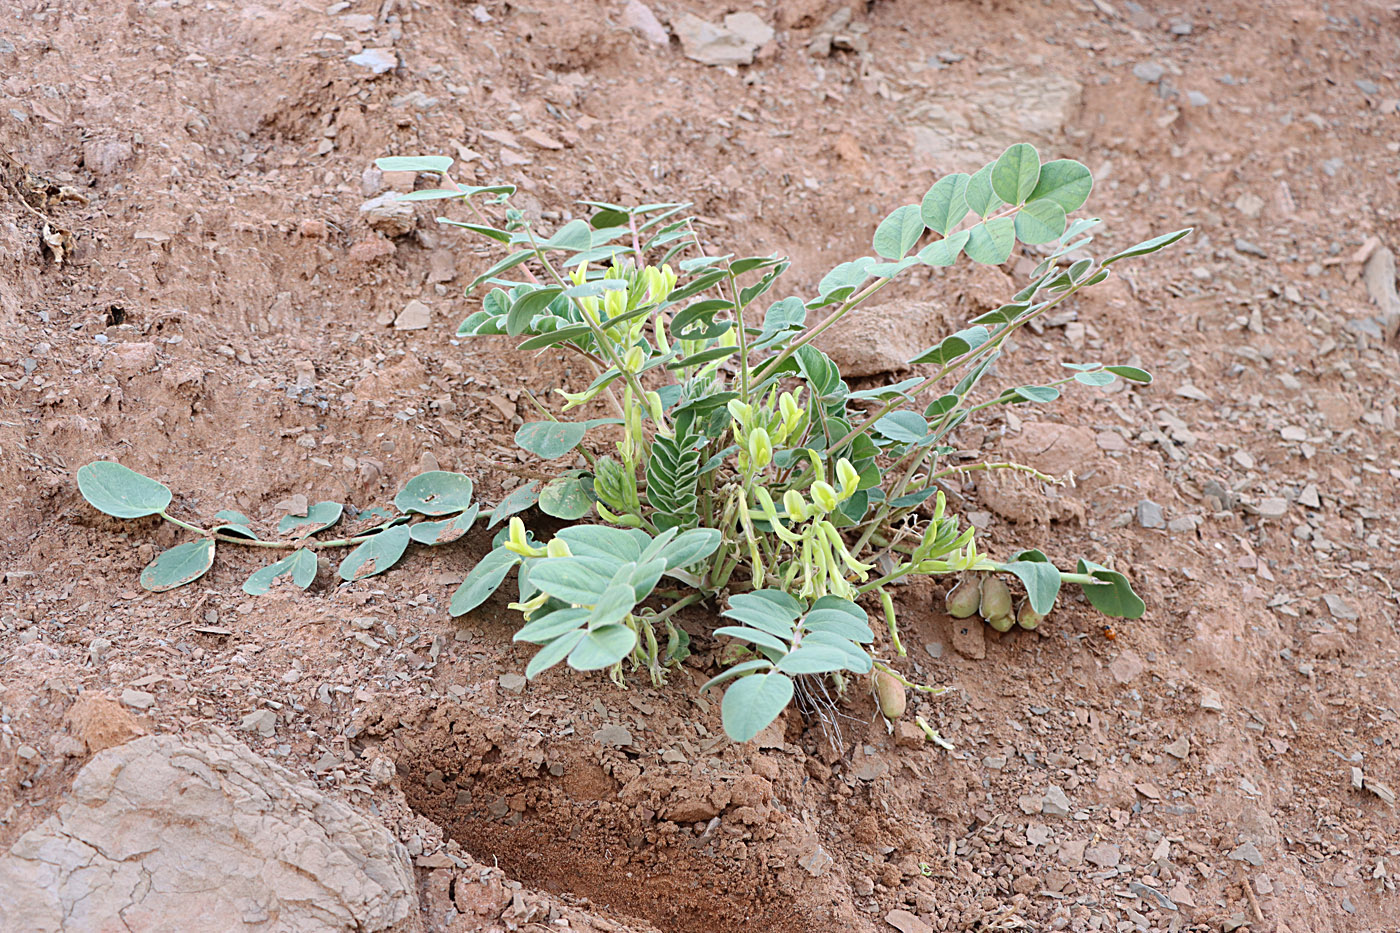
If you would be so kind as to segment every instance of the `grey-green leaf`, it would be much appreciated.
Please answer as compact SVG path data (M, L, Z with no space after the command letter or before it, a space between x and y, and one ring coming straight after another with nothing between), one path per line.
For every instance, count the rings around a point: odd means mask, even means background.
M491 551L470 571L451 599L449 610L452 616L459 616L481 605L500 585L510 570L522 561L522 556L501 547Z
M428 471L411 478L395 497L394 504L401 512L437 516L451 515L465 511L472 503L473 487L472 479L462 474L445 471Z
M289 576L295 586L305 590L313 581L317 570L317 560L314 552L306 548L301 548L286 557L256 571L243 583L242 590L250 595L262 595L268 592L278 578Z
M409 526L399 525L376 534L361 544L344 559L338 571L341 578L347 581L355 581L387 571L401 558L411 539Z
M165 485L114 462L96 461L79 468L77 475L78 487L84 498L97 509L111 516L127 519L159 514L169 506L172 498L171 491Z
M1014 220L1016 237L1023 243L1030 245L1037 245L1058 240L1067 225L1067 220L1064 210L1053 200L1046 198L1027 202L1017 213Z
M998 197L1009 204L1021 204L1031 196L1037 184L1040 174L1040 163L1037 150L1027 143L1017 143L1007 148L994 164L990 179L993 190Z
M921 204L921 218L927 227L945 237L961 221L969 210L965 195L970 177L964 173L956 173L940 179L931 187L924 197Z
M952 234L925 247L917 255L918 261L927 265L944 267L953 265L969 240L970 234L966 229Z
M1139 243L1105 259L1101 264L1104 268L1120 260L1156 252L1182 239L1191 233L1194 228L1185 228L1180 230L1158 236Z
M140 574L140 583L144 588L153 592L162 592L190 583L205 574L212 565L215 552L215 541L210 538L203 538L173 547L161 553Z
M452 157L440 156L422 156L404 157L383 157L375 160L376 167L385 172L407 172L405 171L443 173L449 170L453 162Z
M474 503L460 514L438 521L419 522L410 526L410 535L413 541L430 546L446 544L459 539L472 528L479 514L479 505Z
M304 538L330 527L339 521L343 513L343 504L331 501L323 501L310 506L305 516L286 515L280 520L277 533L294 538Z
M491 519L488 523L487 528L494 527L508 518L531 507L539 500L539 483L532 479L526 485L519 487L507 495L492 511Z
M879 224L874 235L873 246L876 252L885 259L896 260L903 258L921 237L925 229L919 205L905 205L896 209Z
M1003 204L993 189L991 179L994 163L989 163L970 177L965 192L965 198L968 206L981 217L986 217Z
M1011 217L999 217L978 224L969 230L969 238L964 250L969 258L981 264L998 265L1007 261L1015 244L1015 223Z
M747 742L774 721L792 699L794 692L794 682L782 673L771 672L741 677L726 690L721 706L722 723L727 735L736 742Z
M1112 373L1129 381L1146 385L1152 383L1153 378L1150 373L1137 367L1116 365L1104 367L1105 371Z
M1022 551L1012 555L1012 560L1002 565L1001 569L1018 577L1025 586L1033 610L1040 615L1048 614L1054 606L1061 584L1061 578L1058 570L1041 551L1032 549Z
M1090 170L1080 162L1068 159L1051 160L1041 166L1038 180L1028 200L1048 199L1054 201L1067 213L1074 211L1085 203L1092 189L1093 182Z
M1141 618L1145 611L1145 604L1132 589L1130 583L1123 574L1081 558L1078 562L1078 573L1087 573L1104 582L1097 584L1082 584L1082 588L1088 601L1100 612L1111 617L1133 619Z
M572 451L583 439L588 429L587 422L569 421L543 421L525 423L515 434L515 443L523 449L545 460L557 459Z
M569 654L568 663L574 669L583 671L600 670L614 665L628 656L637 643L637 633L631 629L619 624L599 626L587 632Z
M556 518L567 520L575 520L584 517L591 509L593 500L589 496L585 486L585 480L578 476L563 476L546 483L540 492L539 499L540 509L547 514Z

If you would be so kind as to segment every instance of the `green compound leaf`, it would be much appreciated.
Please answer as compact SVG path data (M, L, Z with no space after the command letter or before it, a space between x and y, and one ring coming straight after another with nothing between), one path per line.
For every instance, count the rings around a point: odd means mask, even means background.
M472 504L473 480L462 474L445 471L429 471L420 474L409 480L393 500L396 508L402 513L416 513L436 517L463 512Z
M375 160L376 167L385 172L404 172L408 171L444 173L449 170L453 162L452 157L440 156L417 156L407 157L383 157Z
M111 516L124 519L138 518L161 513L170 505L172 493L165 485L114 462L96 461L78 469L77 479L80 492L89 504Z
M576 520L585 516L592 507L593 501L588 492L588 481L578 475L559 477L547 483L540 491L539 500L540 509L548 515L565 520Z
M502 547L498 547L487 554L470 572L454 593L449 606L450 616L459 616L476 608L494 593L510 570L522 562L523 557Z
M896 209L879 224L873 237L873 246L878 255L891 260L898 260L904 257L917 242L924 232L925 228L919 205L906 205Z
M344 559L338 572L342 580L353 581L386 572L402 557L411 539L409 526L399 525L376 534L361 544Z
M305 516L286 515L280 520L277 529L279 534L295 538L304 538L333 526L340 520L344 509L342 504L331 501L322 501L311 506Z
M1081 584L1085 596L1096 609L1105 615L1117 618L1138 619L1145 613L1145 604L1132 589L1130 583L1123 574L1081 558L1078 562L1078 573L1089 574L1104 582L1100 584Z
M492 511L491 518L487 525L488 529L494 527L513 515L528 509L538 501L539 495L539 482L532 480L526 484L516 489L506 496Z
M747 742L774 721L792 700L794 693L794 682L784 674L775 671L762 674L751 674L736 681L726 690L721 706L722 723L728 736L736 742Z
M1028 200L1048 199L1054 201L1067 213L1074 211L1084 204L1092 189L1093 182L1090 170L1080 162L1068 159L1051 160L1041 166L1038 180Z
M1010 561L1001 565L1001 570L1014 574L1024 584L1033 610L1041 616L1048 614L1053 607L1061 586L1060 573L1041 550L1029 549L1013 554Z
M1160 250L1182 239L1191 233L1194 228L1186 228L1174 232L1161 235L1139 243L1105 259L1101 264L1103 268L1123 259L1149 254Z
M1014 219L1016 237L1023 243L1030 245L1043 244L1058 240L1065 228L1067 221L1064 210L1057 203L1050 199L1040 199L1026 203L1016 215Z
M965 247L970 237L970 231L963 230L952 234L945 238L934 242L920 250L916 257L919 262L932 266L944 267L953 265Z
M253 573L242 585L243 591L250 595L262 595L267 593L278 578L289 577L294 585L304 590L313 582L317 571L317 560L314 552L306 548L301 548L284 558Z
M600 670L613 666L628 656L637 644L637 633L628 627L617 623L598 627L587 632L577 643L568 656L569 667L582 671Z
M478 504L473 504L461 514L439 521L420 522L410 526L410 535L413 541L430 546L447 544L457 540L466 534L473 527L481 509Z
M993 190L998 197L1009 204L1020 204L1029 199L1037 185L1040 174L1040 163L1037 150L1027 143L1017 143L1007 148L994 164L990 178Z
M945 237L961 221L969 210L965 195L970 177L964 173L957 173L945 177L936 182L925 195L921 204L921 218L927 227Z
M140 583L146 589L153 592L163 592L192 582L208 571L212 565L215 552L215 541L209 537L179 545L162 552L140 574Z
M557 459L571 452L582 441L588 430L601 425L621 424L621 420L616 418L600 418L582 421L559 422L555 421L529 422L516 431L515 442L523 449L545 460Z
M969 231L969 238L964 250L967 256L975 262L988 265L998 265L1007 261L1016 241L1015 222L1012 217L998 217L975 225Z
M992 186L991 177L995 163L989 163L970 177L965 192L965 198L968 206L981 217L986 217L1002 205L1002 201L996 194Z
M1129 381L1145 385L1152 383L1154 377L1148 372L1136 367L1118 365L1104 367L1105 371L1112 373Z

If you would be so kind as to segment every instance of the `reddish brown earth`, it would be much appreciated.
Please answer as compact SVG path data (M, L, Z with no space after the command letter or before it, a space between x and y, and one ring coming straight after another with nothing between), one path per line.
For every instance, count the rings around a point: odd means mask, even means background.
M1353 767L1382 788L1400 788L1396 382L1400 358L1360 277L1365 250L1400 249L1400 14L1390 2L1210 4L883 2L860 6L829 57L807 49L836 2L788 0L753 6L656 3L660 20L752 9L778 30L754 65L726 72L629 32L620 2L349 2L10 2L0 32L0 512L0 846L52 812L87 755L143 732L191 732L272 710L276 729L243 733L248 744L389 823L418 858L425 929L772 930L1393 930L1400 912L1400 819L1382 793L1353 787ZM927 582L899 590L909 677L956 687L947 697L911 703L956 746L948 753L903 726L891 735L860 688L840 706L841 751L795 713L747 747L723 739L716 707L695 693L717 664L704 613L687 617L698 652L662 691L554 672L512 693L527 658L502 600L454 622L445 602L487 541L415 555L383 578L252 600L238 589L258 557L225 549L208 577L167 595L140 591L138 570L177 537L170 526L105 519L78 497L73 472L91 459L115 458L172 486L180 515L238 508L265 522L290 494L372 505L429 462L472 475L489 503L540 469L512 447L526 398L588 379L562 362L450 336L477 300L462 288L495 254L418 214L412 233L386 240L360 219L368 167L380 155L444 153L464 159L460 179L520 184L522 205L549 225L578 200L692 200L714 247L792 255L791 291L807 291L831 264L862 254L877 218L1020 135L1093 167L1108 249L1187 224L1197 232L1023 337L1002 375L1028 379L1069 355L1142 364L1159 374L1152 388L1075 392L1052 408L996 415L960 445L1078 477L1049 499L1010 481L958 489L995 554L1023 546L1115 564L1137 581L1149 613L1106 634L1099 618L1072 602L1031 635L952 624ZM872 342L901 350L1007 296L1025 268L920 274L890 292L926 319L866 312ZM379 77L346 60L363 47L395 49L400 67ZM393 316L415 298L432 310L428 329L395 330ZM441 849L505 870L470 885ZM385 755L398 763L391 785L368 776Z

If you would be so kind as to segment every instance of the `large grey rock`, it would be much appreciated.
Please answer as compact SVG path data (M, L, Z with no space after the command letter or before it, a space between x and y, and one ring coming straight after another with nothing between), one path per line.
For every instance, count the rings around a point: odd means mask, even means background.
M137 930L147 933L290 933L330 931L405 933L419 930L416 887L406 851L385 828L221 733L203 740L153 735L102 751L77 773L69 797L54 815L22 836L0 862L0 928L31 933Z
M1064 145L1064 128L1075 120L1081 105L1082 91L1081 84L1063 75L1019 67L1001 72L987 70L971 86L952 81L945 85L935 82L929 90L909 98L911 110L905 124L909 126L918 163L942 171L974 171L1015 142L1039 143L1044 160Z

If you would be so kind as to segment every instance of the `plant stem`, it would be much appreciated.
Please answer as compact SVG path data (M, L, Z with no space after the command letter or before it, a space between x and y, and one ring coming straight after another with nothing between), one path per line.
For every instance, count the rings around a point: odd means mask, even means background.
M171 523L204 537L217 541L259 548L289 550L303 549L316 550L355 546L375 538L390 526L384 525L367 534L355 537L327 540L268 541L218 533L178 519L163 511L157 514ZM484 509L478 511L478 518L489 518L494 510Z
M931 482L956 474L962 474L980 471L997 470L1011 470L1028 474L1042 481L1052 485L1064 485L1064 480L1045 474L1029 466L1009 461L991 463L987 462L951 467L933 474L929 478Z
M809 343L823 332L890 282L891 277L874 283L863 291L851 297L846 303L820 323L809 329L800 337L791 343L775 357L767 361L753 377L760 383L766 378L799 349Z
M874 661L874 668L888 674L905 687L934 695L940 695L948 691L949 687L935 687L919 684L911 681L889 666L879 661Z

